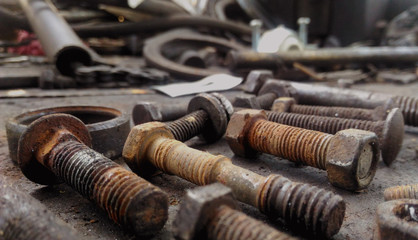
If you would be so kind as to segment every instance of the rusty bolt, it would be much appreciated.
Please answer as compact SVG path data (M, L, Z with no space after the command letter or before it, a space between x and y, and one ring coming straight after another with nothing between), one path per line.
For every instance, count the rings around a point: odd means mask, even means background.
M375 239L382 240L392 239L401 240L418 240L418 200L414 199L403 199L401 200L394 200L382 203L377 207L377 218L376 216L377 228L375 234Z
M290 97L282 97L275 100L272 107L272 112L285 112L302 114L307 115L312 115L321 116L342 118L363 120L376 121L385 119L389 111L386 107L382 106L377 107L373 109L368 109L345 107L316 106L306 105L301 105L297 104L295 99Z
M153 121L161 121L159 122L171 121L181 117L187 114L187 104L160 104L153 102L140 102L135 105L132 111L132 117L135 125Z
M267 112L268 120L278 123L313 130L319 131L331 134L334 134L342 130L351 128L365 130L373 132L378 136L382 159L386 165L390 165L395 159L401 148L404 134L404 121L401 113L398 108L393 108L388 114L385 121L371 121L325 117L306 115L291 113L287 113Z
M157 168L169 174L173 174L199 185L206 185L215 182L219 182L231 188L238 200L256 207L274 219L281 218L291 229L305 234L326 237L330 237L338 232L343 220L345 209L345 204L341 197L330 192L307 184L293 182L279 175L272 175L265 177L240 167L233 165L230 159L221 155L216 156L209 153L193 149L181 142L176 140L165 124L157 122L152 122L136 126L131 130L123 150L123 156L129 167L140 175L149 175Z
M53 239L65 240L82 239L74 230L59 219L37 200L13 187L12 183L7 182L4 177L0 177L0 239L7 240L23 240L32 239L36 240Z
M243 87L243 90L248 93L256 94L258 93L260 89L267 80L273 78L273 74L272 71L268 70L253 70L247 75L245 83Z
M384 198L387 202L388 200L403 199L418 199L418 184L412 184L414 185L410 185L396 186L385 189L384 194Z
M274 240L296 239L244 214L240 211L233 197L231 189L219 183L215 183L204 187L198 187L192 190L188 190L174 222L174 234L178 239L189 240L199 238L202 234L206 235L205 239L218 240L224 239L239 240L247 240L250 235L251 239L270 240Z
M223 95L216 93L207 94L205 93L197 95L190 100L188 107L189 114L177 120L167 124L168 127L173 134L176 140L184 142L199 134L200 134L207 143L216 141L224 135L230 116L233 112L232 105Z
M357 191L366 188L370 183L375 175L378 158L378 143L375 133L352 129L341 131L334 135L319 132L290 126L267 121L267 117L264 111L256 110L243 110L233 114L227 130L226 137L229 145L235 154L242 156L252 156L259 152L267 153L285 158L289 160L321 169L327 170L328 178L333 185L349 190Z
M36 183L49 185L58 183L61 179L85 197L95 202L108 213L109 217L119 224L133 230L137 236L146 236L154 234L162 228L167 220L168 204L168 196L158 188L131 172L123 168L109 159L89 148L91 144L91 139L86 126L78 119L68 114L52 114L38 119L30 124L19 140L18 155L19 166L26 177Z

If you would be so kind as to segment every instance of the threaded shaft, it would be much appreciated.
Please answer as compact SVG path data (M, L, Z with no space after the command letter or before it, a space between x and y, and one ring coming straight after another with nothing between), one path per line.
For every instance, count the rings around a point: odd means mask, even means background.
M234 210L227 206L220 206L215 210L216 212L213 217L210 221L207 228L208 239L213 240L219 240L223 239L236 240L281 240L296 239L286 234L281 232L280 232L266 225L261 222L254 219L248 216L241 212Z
M289 112L307 115L311 115L322 116L342 118L353 119L365 120L374 121L374 110L368 109L355 108L345 107L333 107L315 106L303 105L293 104L290 108Z
M271 122L264 120L258 120L252 125L248 135L248 142L252 148L258 151L282 157L292 161L300 163L321 169L325 169L326 161L326 155L332 135L310 130L303 129Z
M308 235L312 234L316 236L329 238L338 232L343 221L345 210L345 204L342 198L338 195L336 195L329 191L306 184L293 182L286 178L278 175L270 175L261 193L261 197L259 198L262 211L269 215L272 219L280 218L284 219L287 226L294 230L300 232L302 229L302 234Z
M205 185L213 182L211 175L212 170L216 162L220 159L226 159L222 156L216 156L209 153L193 149L179 141L165 138L160 138L151 145L155 146L149 148L154 150L148 152L150 157L148 158L153 164L153 165L162 170L169 173L174 174L198 185Z
M272 105L274 101L277 97L278 96L274 93L267 93L256 97L256 100L261 108L262 109L270 110Z
M386 201L391 200L398 199L402 199L406 198L411 199L418 199L418 184L413 184L415 185L407 185L391 187L384 190L384 198Z
M81 143L74 141L68 141L59 144L52 150L49 161L51 165L50 169L60 178L85 197L95 202L108 213L109 217L117 223L134 228L137 234L142 235L147 235L162 228L167 218L167 210L163 208L167 203L167 196L157 188L135 174L127 170ZM151 197L156 202L153 209L148 209L146 206L139 210L137 204L144 204L149 202ZM132 216L146 214L151 214L144 217L148 219L132 219ZM137 226L140 222L144 226ZM143 229L152 225L150 229ZM134 209L135 212L129 212Z
M418 126L418 98L409 97L405 96L396 96L394 97L395 103L399 106L402 111L404 118L405 122L407 125Z
M324 117L309 115L305 115L293 113L289 113L267 112L267 116L268 120L274 122L307 129L319 131L331 134L335 134L339 131L352 128L357 129L365 130L375 132L378 137L381 138L383 133L383 129L384 121L371 121L348 119L328 117Z
M177 120L167 124L168 127L174 136L175 139L183 142L188 140L196 136L201 133L209 117L205 110L199 110L191 113Z

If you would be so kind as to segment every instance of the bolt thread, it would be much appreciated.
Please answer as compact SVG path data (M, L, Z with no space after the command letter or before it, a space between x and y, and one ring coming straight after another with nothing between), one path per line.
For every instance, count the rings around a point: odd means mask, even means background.
M418 184L413 184L415 185L407 185L391 187L384 190L384 198L387 202L388 200L401 199L418 199Z
M257 120L252 126L248 134L248 142L252 148L260 152L268 153L277 156L285 158L289 160L321 169L326 169L326 156L332 135L310 130L279 124L263 120ZM268 132L268 136L264 134Z
M306 184L293 182L286 178L278 175L270 175L261 193L260 201L261 209L273 219L279 218L283 219L290 228L299 232L302 230L302 234L312 235L329 238L338 232L343 221L345 210L345 203L341 197L329 191Z
M296 239L284 233L278 231L261 222L250 217L241 212L234 210L227 206L221 206L216 209L216 212L207 227L208 239L215 240L227 239L234 240L245 240L249 239L256 240L281 240Z
M149 153L151 157L149 158L153 165L162 170L171 174L174 174L198 185L206 185L212 182L211 175L212 170L216 162L221 158L225 158L222 156L216 156L209 153L193 149L179 141L165 138L161 138L152 143L155 147L153 151Z
M95 202L108 213L109 217L117 223L132 226L129 222L128 217L128 211L133 204L138 204L138 200L152 193L160 190L135 174L127 170L81 143L74 141L67 141L56 146L50 156L52 166L51 170L60 178L85 197ZM146 207L142 209L136 211L143 211Z
M261 108L262 109L270 110L272 105L273 105L274 101L277 97L278 96L274 93L267 93L256 97L256 100Z
M274 122L307 129L314 130L331 134L335 134L339 131L352 128L375 132L378 137L381 138L383 133L383 126L386 121L372 121L349 119L338 118L328 117L324 117L309 115L305 115L293 113L289 113L267 112L267 116L268 120Z
M174 136L175 139L183 142L188 140L196 136L201 133L202 129L204 128L209 116L204 110L199 110L191 113L177 120L167 124L168 127Z
M418 98L409 97L405 96L396 96L394 99L396 104L399 106L402 111L404 118L405 122L407 125L418 126Z
M319 106L299 105L295 104L291 106L291 107L289 112L307 115L311 115L322 116L342 118L353 119L366 120L373 121L374 119L373 114L374 116L374 110L357 108L343 107L329 107Z

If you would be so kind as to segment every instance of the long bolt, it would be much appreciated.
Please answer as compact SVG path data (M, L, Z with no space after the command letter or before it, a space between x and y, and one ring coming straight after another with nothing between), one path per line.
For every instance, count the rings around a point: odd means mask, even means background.
M167 195L158 188L88 147L90 138L86 127L79 119L66 114L54 114L40 118L32 123L19 140L19 164L24 174L30 179L39 183L48 184L55 183L57 179L62 180L86 198L93 201L106 211L114 222L133 230L137 236L146 236L154 234L161 229L167 220L168 202ZM42 172L38 172L39 176L33 176L32 172L38 169L42 169L50 176L48 180L43 179Z
M415 184L411 185L407 185L391 187L384 190L384 198L386 201L398 199L407 199L405 198L412 199L418 199L418 184Z
M135 105L132 111L132 117L135 125L153 121L160 121L162 122L171 121L181 117L187 114L187 104L158 104L154 102L140 102Z
M8 183L5 178L1 177L0 180L0 239L9 240L21 240L32 239L36 240L53 239L67 240L78 239L83 239L76 232L60 220L43 205L29 195L22 192L14 188L11 183Z
M370 183L375 175L378 158L378 153L377 138L374 133L352 129L342 131L334 135L324 133L290 126L268 121L264 112L259 110L243 110L235 113L232 117L227 129L226 138L229 145L235 154L246 157L252 156L258 152L268 153L277 156L285 158L291 161L321 169L327 170L329 181L334 185L349 190L357 191L366 188Z
M283 112L296 113L306 115L310 115L331 117L351 119L365 120L374 121L383 120L387 117L387 112L382 106L373 109L369 109L346 107L338 107L322 106L302 105L296 104L296 99L287 97L283 97L275 100L272 107L272 112Z
M136 126L131 130L123 150L123 155L127 163L132 169L140 174L149 174L150 167L155 167L165 172L173 174L199 185L206 185L217 181L231 188L238 200L256 207L274 219L282 218L292 229L317 236L330 237L339 231L344 215L345 205L341 197L330 192L307 184L295 183L279 175L272 175L265 177L240 167L233 165L230 159L221 155L216 156L209 153L193 149L176 140L169 129L163 123L153 122Z
M386 165L390 165L395 159L401 148L404 134L404 127L402 115L399 110L396 108L390 111L385 121L370 121L328 117L324 117L309 115L305 115L293 113L289 113L267 112L267 117L269 121L307 129L319 131L331 134L335 134L339 131L352 128L365 130L373 132L378 136L381 149L382 158Z
M404 118L405 122L407 125L418 126L418 98L403 96L394 96L394 100L396 104L398 104L399 107L402 111Z

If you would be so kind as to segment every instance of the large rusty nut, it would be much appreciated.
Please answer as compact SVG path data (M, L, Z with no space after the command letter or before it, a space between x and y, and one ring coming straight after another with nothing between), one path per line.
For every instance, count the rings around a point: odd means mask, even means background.
M246 108L257 109L261 109L261 107L256 97L254 96L238 96L235 98L234 105L235 107Z
M9 153L12 161L17 162L17 156L18 142L21 135L27 129L28 125L43 116L51 114L62 113L73 115L81 120L86 126L92 138L92 148L106 157L111 158L115 158L121 156L123 145L130 130L130 126L129 115L113 108L94 106L62 106L60 107L46 108L27 112L10 119L6 122L6 131L9 149Z
M327 152L326 159L327 159L326 168L329 180L335 186L354 191L366 188L373 179L376 172L377 164L379 157L379 150L378 139L375 133L356 129L347 129L349 130L338 131L332 138Z
M263 85L267 79L273 78L273 72L269 70L253 70L247 75L246 80L244 86L244 91L249 93L256 94L257 94L260 89Z
M125 161L132 170L137 173L141 176L146 177L151 175L157 170L147 159L146 151L151 143L153 143L157 138L164 137L174 139L174 136L164 123L158 122L150 122L135 126L130 132L125 143L122 154Z
M259 119L267 120L267 117L264 111L258 110L247 109L243 110L237 112L233 114L229 123L228 126L225 137L232 151L237 155L243 157L251 157L256 156L258 152L252 149L247 143L246 137L250 128L255 121Z
M404 199L400 200L394 200L382 203L377 207L377 215L376 219L377 223L377 228L375 232L375 239L382 240L418 240L418 200L412 199Z
M135 125L153 121L162 121L163 119L162 114L160 109L155 102L141 102L143 103L136 104L133 109L132 112L133 121Z
M290 109L292 105L296 104L296 100L294 98L290 97L280 97L273 102L272 109L273 112L289 112Z
M190 113L198 110L202 110L206 111L209 116L210 123L203 129L200 136L207 142L213 142L221 138L225 133L227 126L229 118L225 107L219 98L210 94L202 93L204 94L199 94L192 98L189 103L188 108L188 112Z
M273 79L266 81L257 94L258 96L270 93L273 93L277 95L277 97L295 97L296 95L296 90L289 84L284 84Z
M223 205L229 206L233 209L237 209L236 201L234 200L231 189L219 183L215 183L204 187L197 187L192 190L188 190L185 198L173 223L174 227L173 231L175 236L179 239L185 240L198 239L197 237L207 223L212 217L215 209Z

